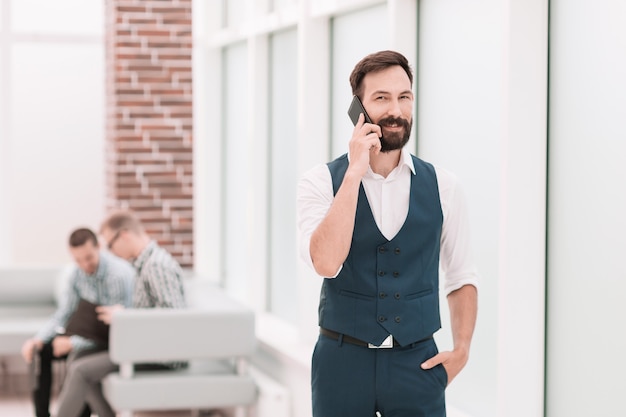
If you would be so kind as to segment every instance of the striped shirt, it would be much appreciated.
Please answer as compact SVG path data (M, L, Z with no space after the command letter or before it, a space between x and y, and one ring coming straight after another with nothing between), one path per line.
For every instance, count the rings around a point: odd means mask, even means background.
M134 261L132 265L136 268L138 276L135 285L133 296L133 308L186 308L182 268L177 261L164 249L159 246L156 241L152 240ZM180 361L176 362L161 362L155 365L163 366L173 369L179 369L187 367L187 362Z
M159 246L156 241L152 240L134 261L133 265L136 269L138 274L134 290L132 304L134 308L182 308L186 307L182 269L177 261L164 249Z
M99 263L94 275L88 275L76 265L73 270L69 280L68 286L64 291L59 303L59 307L51 318L35 337L45 342L52 340L65 326L68 320L78 305L81 298L92 303L100 305L110 305L121 304L127 307L132 304L132 292L134 277L136 273L128 262L109 253L100 251L99 256ZM74 351L95 347L96 343L77 335L71 335L70 340Z

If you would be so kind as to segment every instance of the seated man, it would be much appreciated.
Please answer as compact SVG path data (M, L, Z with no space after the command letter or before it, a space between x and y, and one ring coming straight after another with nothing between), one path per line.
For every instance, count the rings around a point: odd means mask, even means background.
M106 219L101 228L101 233L110 250L120 257L131 260L138 274L135 284L132 303L134 308L186 308L182 270L178 262L164 249L148 236L140 222L134 215L128 212L119 212ZM100 417L115 417L115 413L103 396L100 381L108 374L118 369L111 361L108 352L101 352L76 360L68 369L65 382L60 396L57 417L78 417L84 401L88 402L92 410ZM106 323L110 323L113 312L124 307L120 305L111 307L99 307L100 318ZM170 368L181 366L180 362L173 364L161 364L161 366Z
M127 262L106 252L100 252L97 238L94 232L86 228L81 228L72 232L69 239L69 250L77 265L71 276L58 309L43 328L32 338L26 341L22 347L22 355L27 363L32 363L34 353L39 356L40 368L33 396L36 417L49 417L50 394L52 382L52 360L66 358L69 354L72 361L82 355L107 348L94 340L87 339L78 335L67 336L59 333L65 326L82 299L97 305L129 305L131 301L133 280L135 272ZM85 407L83 416L88 416L92 413Z

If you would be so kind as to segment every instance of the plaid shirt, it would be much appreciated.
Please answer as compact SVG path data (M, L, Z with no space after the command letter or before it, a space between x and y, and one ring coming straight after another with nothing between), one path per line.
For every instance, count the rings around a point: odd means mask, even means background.
M182 269L177 261L164 249L159 246L153 239L133 262L138 274L133 295L133 308L185 308L186 304ZM187 368L187 362L177 362L162 362L157 364L173 369Z
M129 263L107 252L100 252L98 267L93 275L88 275L76 265L69 280L69 285L65 290L59 304L59 307L52 317L35 337L47 343L63 330L68 320L78 305L81 298L92 303L102 305L110 305L121 304L127 307L131 306L133 281L136 273ZM95 342L73 334L70 338L73 350L77 351L97 346Z
M136 269L138 274L133 295L133 308L182 308L186 307L182 269L179 264L166 250L162 248L153 240L146 247L138 257L134 260L133 265Z

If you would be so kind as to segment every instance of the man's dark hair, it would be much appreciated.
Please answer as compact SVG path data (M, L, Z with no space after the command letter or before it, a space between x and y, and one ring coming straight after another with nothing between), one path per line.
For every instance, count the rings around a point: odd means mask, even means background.
M393 66L401 66L406 73L412 86L413 80L412 71L407 59L401 54L395 51L385 50L368 55L356 64L349 78L353 94L362 99L363 88L362 83L363 79L368 73L381 71Z
M91 230L87 228L79 228L72 232L69 239L69 245L73 248L80 247L87 243L88 241L92 242L94 246L98 246L98 240L96 234Z

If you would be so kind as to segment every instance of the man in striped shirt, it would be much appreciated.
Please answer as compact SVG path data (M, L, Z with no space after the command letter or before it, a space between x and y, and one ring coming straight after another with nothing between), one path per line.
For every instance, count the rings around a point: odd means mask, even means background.
M164 249L151 239L136 216L129 212L119 212L112 215L104 221L100 232L110 251L119 256L132 262L137 272L132 304L134 308L186 308L182 269L177 261ZM106 375L116 370L118 366L111 362L108 352L101 352L78 360L69 367L64 385L60 396L57 417L79 417L81 403L88 401L90 407L100 417L115 417L115 413L102 394L100 382ZM113 313L124 306L98 307L99 318L106 323L110 323ZM174 367L181 364L170 364Z
M129 263L107 252L100 252L97 238L94 232L86 228L81 228L72 232L69 239L70 252L77 265L71 275L58 309L42 329L32 338L26 341L22 348L22 356L30 364L36 351L40 361L40 369L37 386L33 393L36 417L48 417L52 379L51 365L53 359L69 357L73 360L83 355L106 348L97 342L78 335L67 336L62 334L64 328L77 307L81 299L100 305L130 305L135 272ZM83 416L90 416L89 410L85 409Z
M155 240L151 239L136 216L129 212L119 212L110 216L102 225L101 232L111 251L122 258L130 260L137 271L138 275L133 295L133 308L150 308L154 307L167 308L181 308L186 306L185 302L182 275L182 270L178 262L164 249L159 246Z

